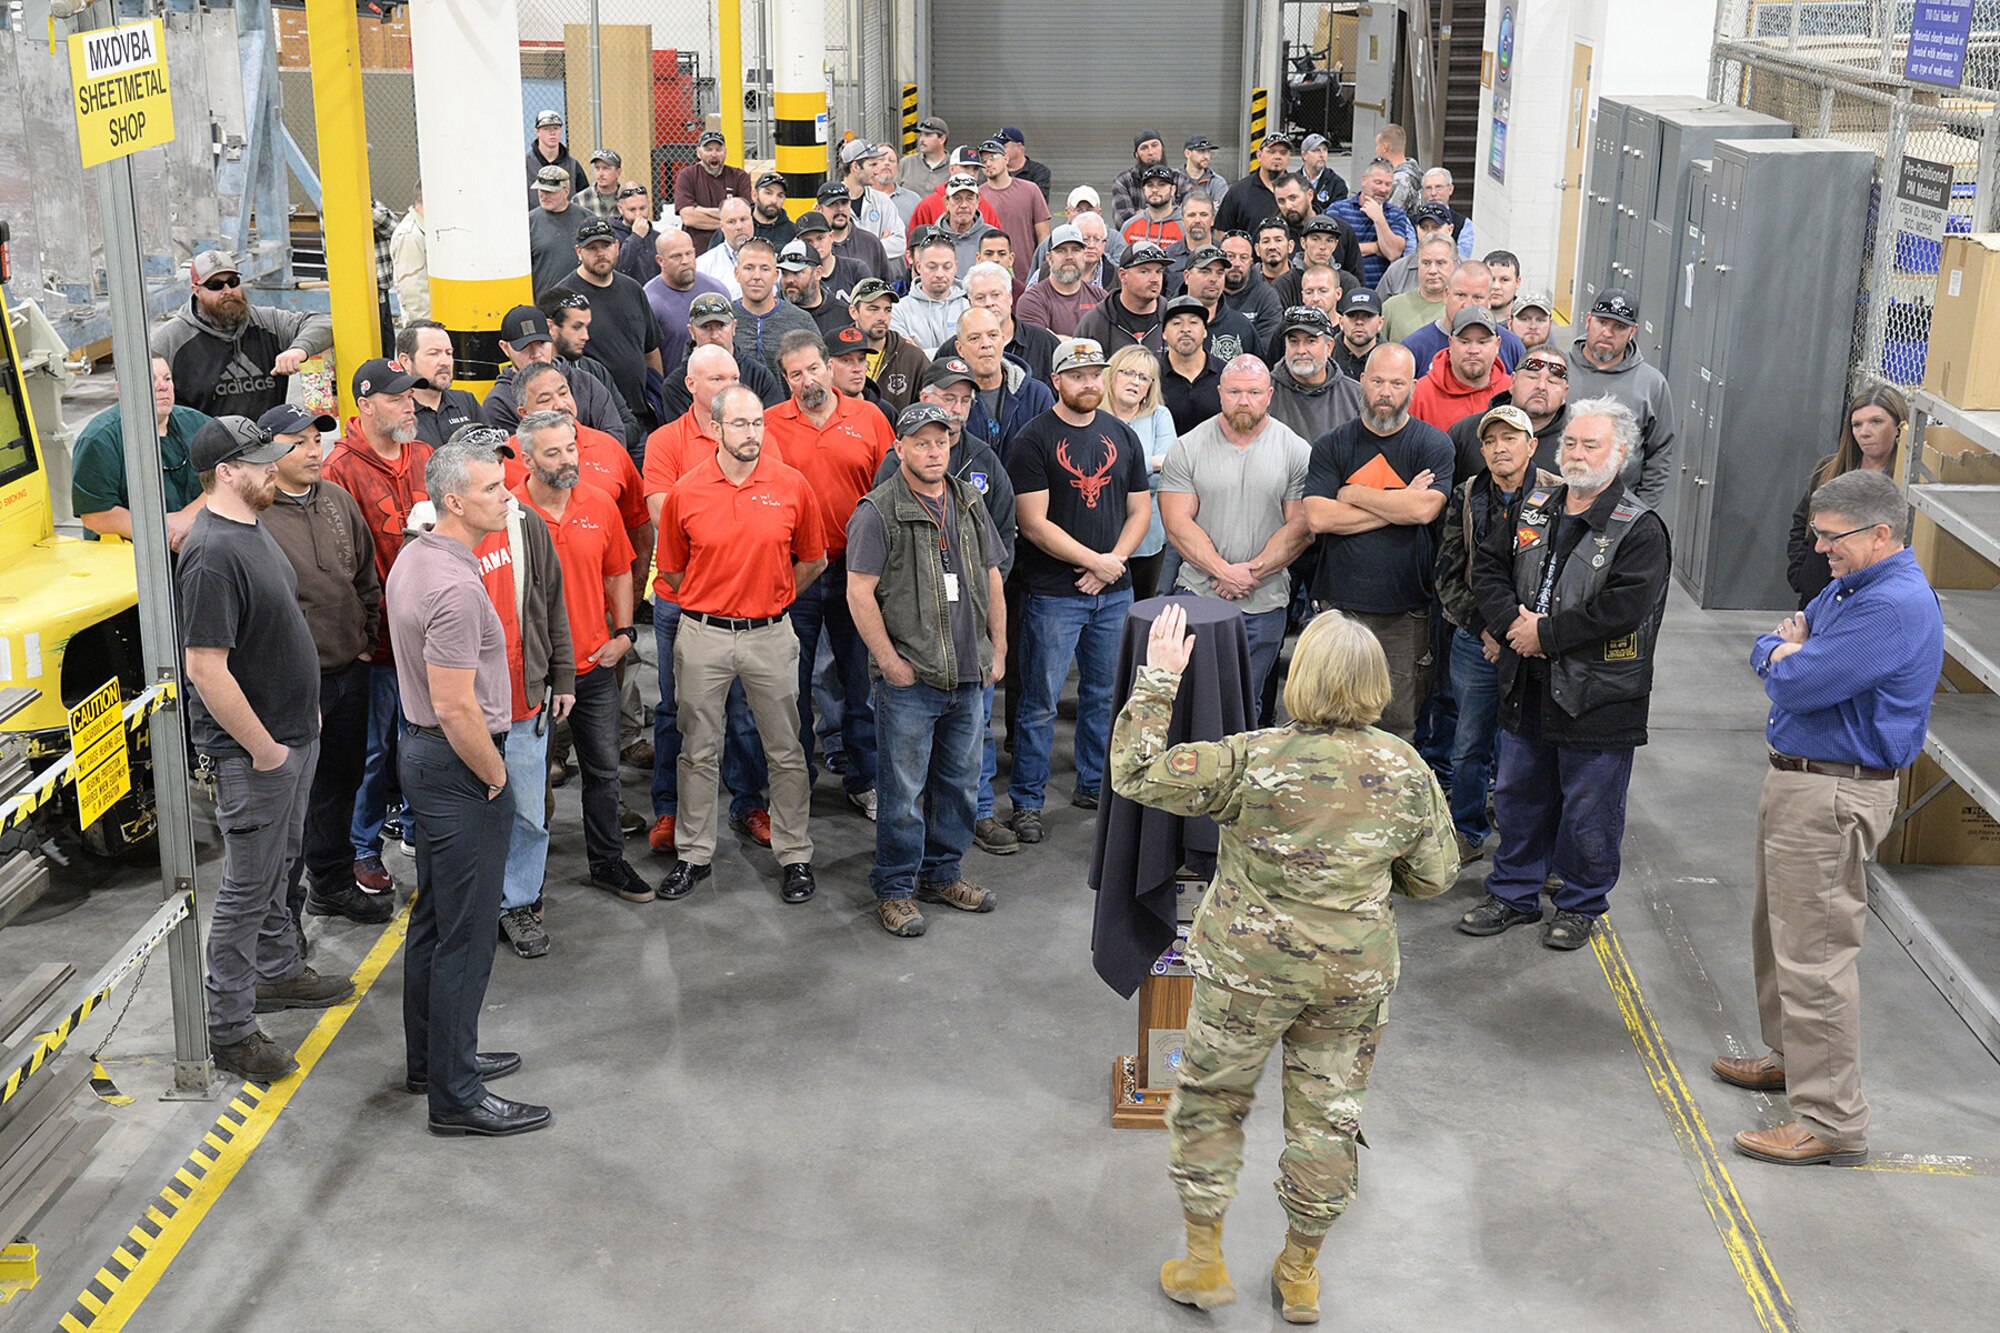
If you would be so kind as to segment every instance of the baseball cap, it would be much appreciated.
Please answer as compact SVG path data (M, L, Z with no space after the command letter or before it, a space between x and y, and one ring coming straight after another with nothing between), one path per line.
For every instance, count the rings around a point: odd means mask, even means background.
M1356 288L1343 294L1337 305L1337 313L1343 315L1355 312L1382 315L1382 303L1376 292L1367 288Z
M870 350L866 337L847 314L843 311L822 327L821 333L828 350L827 355L831 357L860 353L866 353Z
M533 188L539 192L547 192L569 188L574 182L567 171L557 166L545 166L537 172Z
M576 233L575 242L578 247L583 247L595 242L602 241L616 243L617 239L616 233L607 220L593 218L579 226Z
M1499 324L1488 309L1474 302L1460 309L1452 321L1451 329L1453 337L1470 328L1479 327L1497 335Z
M799 236L831 231L830 223L825 214L817 210L809 210L799 216L795 225L795 234Z
M934 133L948 137L949 131L947 122L940 117L932 116L918 122L916 128L919 133Z
M1153 141L1163 141L1163 137L1157 129L1144 128L1137 131L1134 136L1133 145L1135 151L1146 142Z
M1143 240L1130 245L1118 266L1122 269L1129 269L1139 265L1155 263L1165 265L1171 262L1170 257L1159 245Z
M842 145L840 152L840 161L842 165L849 165L858 162L892 155L892 151L887 145L879 145L867 140L857 138Z
M1314 234L1339 234L1342 225L1335 219L1323 214L1314 214L1300 227L1301 235Z
M1005 142L996 136L983 140L977 147L977 152L981 155L1004 153L1006 147Z
M1628 291L1622 288L1607 288L1601 292L1590 309L1589 314L1608 319L1630 326L1636 326L1639 321L1636 302Z
M323 432L337 430L338 422L334 416L323 413L315 415L295 404L285 403L267 410L255 421L258 427L274 435L297 434L312 425Z
M1088 185L1081 185L1074 188L1067 197L1067 206L1073 208L1080 203L1086 203L1094 209L1101 207L1099 193L1092 187Z
M191 462L196 472L207 472L224 463L267 464L284 457L294 446L274 440L272 432L241 415L225 415L210 420L198 429L190 445Z
M688 321L690 325L733 321L737 316L728 298L718 293L711 292L696 296L690 305Z
M918 402L903 409L896 420L896 434L899 439L912 436L919 430L928 426L941 426L949 433L952 426L952 418L940 407L934 403Z
M1025 135L1018 127L1010 126L1003 126L993 137L1005 143L1013 143L1025 145Z
M560 126L564 124L562 115L554 110L543 110L537 114L535 124L537 128L552 126Z
M963 359L956 356L938 358L932 361L924 374L921 387L940 387L963 383L976 385L976 377Z
M546 319L536 306L523 304L511 308L503 318L497 337L517 349L551 340Z
M430 388L429 381L412 373L398 360L376 358L365 362L355 371L352 381L353 396L358 399L375 395L402 393L414 388Z
M717 130L707 130L700 135L697 142L698 147L712 143L719 144L726 144L726 138Z
M1187 138L1184 143L1184 150L1207 151L1212 151L1219 146L1206 134L1195 134Z
M1211 244L1203 246L1189 253L1185 262L1185 268L1191 270L1204 268L1215 263L1228 263L1228 256L1216 246Z
M644 196L649 193L647 187L642 183L634 181L628 181L620 186L616 193L616 199L621 200L631 197Z
M1514 310L1519 311L1532 308L1541 310L1545 314L1553 314L1552 298L1546 293L1538 290L1521 294L1515 299Z
M875 277L867 277L856 283L850 291L848 297L849 304L862 304L879 298L886 295L893 302L899 299L893 286L881 278Z
M773 185L777 186L782 190L785 186L785 180L782 174L775 171L767 171L759 174L754 183L755 188L760 189Z
M1329 148L1329 140L1322 134L1314 133L1306 136L1301 146L1301 151L1310 152L1317 148Z
M229 252L218 249L211 249L199 253L193 257L190 266L191 281L196 284L203 283L220 274L240 272L236 260Z
M960 173L949 176L946 185L947 196L962 192L976 192L978 188L977 182L972 176Z
M851 202L852 198L845 185L836 180L829 180L821 184L816 193L816 201L822 204L836 202Z
M1177 314L1191 314L1199 316L1205 324L1209 322L1210 314L1206 305L1197 298L1187 295L1181 295L1166 303L1160 311L1162 328Z
M1282 146L1289 150L1295 146L1291 134L1282 130L1275 130L1267 133L1262 143L1267 146L1276 145Z
M1075 225L1066 223L1053 229L1048 237L1048 244L1051 251L1065 244L1084 245L1085 241L1080 231Z
M951 156L951 165L955 168L969 172L979 169L979 154L975 147L968 145L955 149Z
M816 266L816 257L809 256L806 247L802 241L795 239L786 243L780 252L775 265L781 270L789 272L803 271Z
M600 161L604 161L616 166L622 166L622 156L614 150L603 146L593 150L589 158L590 163L594 164Z
M1323 336L1331 336L1333 331L1330 321L1324 312L1316 307L1305 305L1295 305L1285 309L1280 327L1281 336L1293 331L1304 331Z
M1174 170L1162 164L1153 164L1144 168L1140 173L1139 179L1142 184L1154 180L1162 180L1172 183L1175 178Z
M1069 338L1059 341L1053 357L1053 373L1059 373L1069 370L1102 367L1107 364L1107 359L1100 344L1096 340L1084 338Z
M1503 422L1532 437L1534 432L1531 420L1524 410L1512 404L1503 404L1489 409L1480 419L1476 434L1483 439L1487 427L1496 422Z
M1416 205L1409 210L1409 216L1413 224L1429 224L1450 227L1454 220L1450 209L1440 203L1424 202Z

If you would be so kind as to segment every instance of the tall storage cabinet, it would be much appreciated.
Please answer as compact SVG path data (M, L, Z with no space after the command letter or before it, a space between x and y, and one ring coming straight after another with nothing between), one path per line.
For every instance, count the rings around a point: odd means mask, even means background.
M1586 192L1573 325L1580 329L1584 314L1602 290L1612 286L1637 291L1645 260L1647 223L1659 188L1659 150L1663 114L1716 104L1683 95L1599 99Z

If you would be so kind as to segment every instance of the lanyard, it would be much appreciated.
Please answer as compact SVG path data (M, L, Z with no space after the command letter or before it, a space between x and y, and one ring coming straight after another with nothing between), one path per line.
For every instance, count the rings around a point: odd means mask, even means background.
M950 493L948 489L940 496L938 506L934 512L928 498L921 495L916 496L928 516L938 523L938 543L942 562L946 573L951 573L951 559L947 535L950 507Z

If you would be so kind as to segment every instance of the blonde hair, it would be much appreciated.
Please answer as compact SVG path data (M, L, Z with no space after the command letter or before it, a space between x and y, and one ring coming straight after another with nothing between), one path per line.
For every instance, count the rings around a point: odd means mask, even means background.
M1106 363L1105 407L1116 415L1111 390L1117 373L1128 366L1135 367L1151 375L1152 381L1144 398L1134 413L1134 419L1149 416L1162 405L1159 362L1150 350L1139 344L1132 344L1114 353Z
M1311 728L1360 728L1376 723L1391 700L1392 688L1386 657L1377 638L1363 623L1330 609L1313 618L1296 641L1284 693L1285 709L1296 723Z

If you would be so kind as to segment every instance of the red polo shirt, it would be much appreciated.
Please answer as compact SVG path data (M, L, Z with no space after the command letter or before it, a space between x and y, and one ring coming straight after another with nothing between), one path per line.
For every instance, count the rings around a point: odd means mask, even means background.
M534 503L524 482L512 492L547 523L562 569L565 608L572 636L576 671L580 677L596 668L590 657L608 641L606 579L630 573L635 557L620 514L608 494L586 480L574 487L560 519Z
M713 420L691 409L676 420L658 428L648 436L644 459L642 498L671 491L683 475L704 460L712 461L720 447L719 438L709 430ZM772 440L767 427L762 457L778 464L785 461L782 451ZM678 601L677 595L662 578L655 578L653 594L670 602ZM656 537L655 566L663 569L660 545Z
M576 428L581 479L595 486L609 497L627 529L636 529L649 521L640 474L625 447L609 434L578 422ZM525 484L528 473L518 436L510 436L507 445L509 453L503 455L503 483L512 492Z
M804 476L767 455L759 459L750 477L739 486L725 478L714 456L693 466L668 494L661 513L657 556L659 571L683 575L677 598L684 609L720 616L757 618L781 615L797 596L793 563L819 560L825 553L818 505Z
M823 426L815 427L793 399L766 411L766 445L778 444L783 460L803 475L820 503L820 520L829 560L845 553L846 527L860 499L873 489L879 467L893 443L893 435L882 413L864 400L835 393L835 408Z

